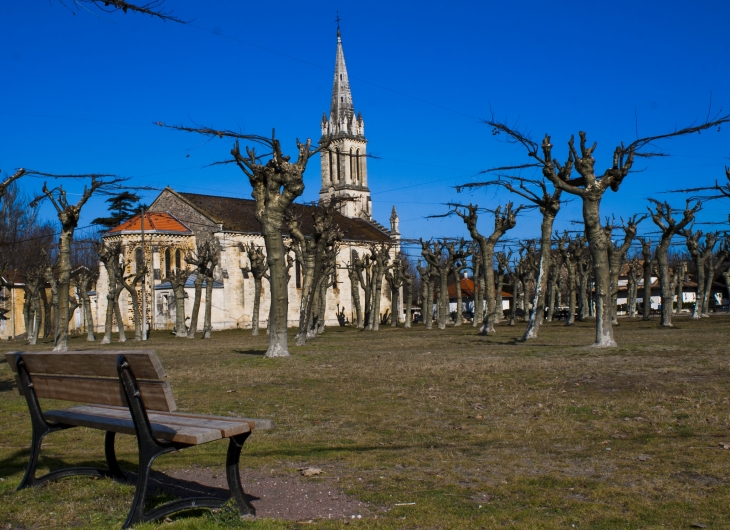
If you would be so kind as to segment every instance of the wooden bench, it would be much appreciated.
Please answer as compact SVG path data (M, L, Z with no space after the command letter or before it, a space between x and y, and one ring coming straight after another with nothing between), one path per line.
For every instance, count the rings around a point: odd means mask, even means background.
M152 462L159 455L211 441L228 438L229 444L226 460L226 473L230 492L242 515L255 515L255 510L245 498L239 475L239 459L243 444L253 429L265 429L273 427L271 420L265 420L178 413L170 386L160 361L154 351L137 350L133 351L29 352L16 352L5 354L8 362L15 373L19 391L26 398L32 422L32 442L28 467L18 489L39 485L51 480L74 475L90 475L128 481L116 458L114 445L116 433L137 435L139 463L134 500L123 528L145 521L157 520L179 511L192 508L221 506L227 500L204 497L173 501L146 512L144 508ZM77 426L82 426L105 431L105 453L108 469L76 467L51 472L41 477L35 477L42 439L49 433ZM85 404L59 410L41 411L39 398L62 400Z

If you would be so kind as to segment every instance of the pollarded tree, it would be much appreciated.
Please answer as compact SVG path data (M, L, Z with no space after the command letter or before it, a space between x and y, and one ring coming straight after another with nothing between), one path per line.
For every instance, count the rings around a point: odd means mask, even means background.
M628 315L631 319L636 317L636 311L638 287L638 280L640 276L641 265L638 259L634 258L629 261L628 272L627 295L628 311Z
M593 269L590 252L586 246L586 242L584 238L578 238L578 242L576 268L578 278L577 295L577 318L580 322L585 320L589 317L591 307L589 299L588 284Z
M404 288L404 295L405 319L404 328L411 328L412 320L413 287L414 274L411 271L409 266L403 263L401 274Z
M189 267L172 270L165 279L171 283L175 303L176 315L175 336L179 338L187 338L184 298L185 300L185 286L192 271Z
M472 259L473 287L473 310L472 327L476 327L481 324L483 312L483 296L484 292L483 269L481 259L481 253L478 248L478 244L473 240L470 251ZM501 309L501 300L499 302L498 309ZM501 312L497 310L497 314L501 317ZM501 298L501 288L498 292Z
M205 239L197 242L195 252L190 251L186 253L184 258L185 262L193 266L196 273L196 277L194 281L194 300L190 319L190 323L187 334L187 338L193 339L197 331L197 325L199 314L200 303L202 298L202 289L203 283L208 275L207 272L210 264L209 249L209 239Z
M607 247L609 267L611 294L611 303L612 321L613 325L618 325L617 312L618 282L620 273L626 254L630 247L636 234L638 224L646 218L646 215L643 216L633 215L625 224L622 219L621 226L624 232L624 239L620 244L612 239L612 232L616 227L613 220L607 222L604 228L608 242Z
M139 295L137 291L137 287L139 283L148 271L146 265L142 262L136 264L136 269L133 273L122 276L121 281L123 287L128 293L130 297L133 310L133 320L135 331L134 341L143 341L143 334L146 333L146 323L142 323L139 299Z
M364 266L360 264L361 269L359 272L356 263L359 259L358 253L354 250L352 252L352 261L347 266L348 275L351 286L351 296L353 307L356 313L355 319L357 329L364 329L364 318L360 296L360 277Z
M537 206L542 215L540 257L539 262L538 275L533 303L534 310L531 314L528 326L522 338L524 340L537 338L539 327L544 319L545 309L545 302L550 266L553 224L561 205L560 200L562 190L558 188L548 189L545 182L541 181L511 176L500 176L501 180L492 181L481 183L472 183L456 187L458 191L479 186L500 185ZM503 168L497 168L491 171L498 171Z
M712 259L712 255L714 247L717 241L717 234L710 233L706 235L703 243L703 232L699 230L693 233L691 227L680 232L685 238L688 251L694 262L697 272L697 290L695 304L692 316L693 319L698 319L706 315L704 312L704 301L707 295L706 292L706 268L707 261Z
M91 301L88 293L98 277L98 269L92 270L86 267L80 267L74 271L73 276L75 280L77 295L81 301L87 330L87 341L95 341L93 318L91 307Z
M376 331L379 329L381 296L384 276L390 266L390 245L386 244L374 245L370 246L371 259L372 265L372 274L371 278L372 286L372 307L370 311L370 318L366 329Z
M600 201L607 190L618 191L623 180L631 171L635 158L657 156L657 153L643 152L644 148L658 141L702 131L730 121L730 115L724 115L695 126L684 128L670 133L637 139L626 147L622 144L614 149L611 166L601 174L596 174L594 154L597 144L587 146L586 132L580 131L579 149L575 148L573 136L568 143L569 152L566 161L562 164L552 156L553 146L549 135L545 136L540 146L525 135L493 119L486 122L496 135L503 133L507 135L508 141L522 145L535 164L528 164L541 168L544 176L557 188L581 198L585 231L593 261L596 295L596 339L593 346L602 347L616 347L613 337L610 282L607 248L608 243L600 222ZM580 176L572 177L573 166Z
M522 207L513 209L511 201L505 205L504 209L500 206L494 210L494 230L490 236L484 236L477 230L478 214L478 207L474 205L468 205L450 204L454 208L450 213L455 213L463 219L472 238L478 243L484 269L484 275L486 294L486 313L480 331L481 335L496 332L494 327L497 312L496 305L494 273L494 250L495 246L508 230L512 229L516 224L516 216Z
M430 241L425 242L421 239L422 251L422 256L433 268L437 270L440 281L438 325L439 329L445 329L449 314L448 277L453 268L455 261L462 259L466 256L466 244L463 239L459 243L459 249L456 248L457 243Z
M652 256L652 247L651 240L647 238L639 238L642 246L642 255L643 261L642 265L643 273L643 303L642 320L647 321L650 319L651 303L651 294L652 274L654 267L654 260Z
M97 252L99 259L104 266L107 273L107 303L105 323L105 333L103 338L101 344L108 344L111 342L113 321L116 316L119 337L119 342L125 342L126 338L123 324L121 318L121 312L119 306L119 296L124 288L123 283L123 269L120 262L122 254L122 248L119 242L110 243L102 242L97 248Z
M426 261L426 266L422 268L420 260L419 261L416 268L420 276L421 288L421 305L422 319L424 323L425 329L432 329L433 311L433 285L432 274L433 270L430 264Z
M678 222L674 219L671 206L666 202L660 202L650 198L655 207L654 210L648 208L652 219L662 232L661 239L655 251L661 287L662 307L661 326L671 327L672 305L674 297L669 271L668 256L668 251L672 238L679 233L693 221L696 212L700 210L702 204L698 201L690 209L690 199L686 204L682 219Z
M722 266L723 259L720 259L716 264L714 248L719 240L719 233L706 234L704 249L710 254L706 262L706 280L702 302L702 317L709 316L709 302L712 291L712 286L714 282L716 269Z
M68 303L70 295L71 261L71 248L75 230L78 224L82 208L95 192L103 188L108 188L118 183L121 179L104 180L111 175L80 175L91 179L90 185L85 187L81 197L76 204L68 204L66 192L61 185L57 188L49 189L45 182L43 186L43 193L56 209L61 226L58 255L58 286L59 312L54 347L54 351L67 351L69 317L68 312ZM57 177L56 176L37 172L29 171L26 173L41 176ZM34 201L35 205L42 200L44 196L40 196Z
M390 288L391 298L391 327L397 327L399 314L399 299L400 289L403 285L403 265L400 258L397 256L392 265L385 275L385 278Z
M262 286L262 278L269 279L270 277L267 272L268 268L265 256L261 247L257 247L253 242L241 246L248 256L249 260L249 267L241 269L245 276L250 272L253 276L254 282L254 303L252 313L252 335L257 336L259 332L260 303Z
M234 161L247 177L253 189L252 196L255 201L255 217L260 223L265 244L269 276L271 304L269 314L269 344L265 357L280 357L289 356L287 330L289 261L283 238L287 212L295 199L302 195L304 189L303 174L310 158L324 146L312 150L311 139L302 144L297 140L298 159L293 163L290 156L283 154L280 142L274 136L273 131L271 138L255 135L245 135L231 131L217 130L205 127L194 128L179 126L168 126L176 130L198 133L209 136L227 137L237 139L231 152ZM239 140L264 146L268 153L264 156L257 154L254 147L246 147L244 156L240 149ZM264 162L265 156L270 158Z
M576 301L576 292L577 288L576 281L576 276L578 264L582 258L582 254L583 242L580 236L570 238L566 231L558 241L558 246L567 272L568 304L569 308L565 326L571 326L575 323Z

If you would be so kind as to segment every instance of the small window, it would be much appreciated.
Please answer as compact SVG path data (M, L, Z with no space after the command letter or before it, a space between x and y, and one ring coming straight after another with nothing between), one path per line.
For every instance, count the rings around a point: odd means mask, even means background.
M341 81L343 77L341 73L340 75L340 79Z
M177 271L181 270L181 250L177 249L175 253L175 267Z
M341 102L345 101L344 100L344 97L341 97Z
M301 264L299 260L297 260L295 264L295 276L296 288L301 288L301 279L302 273Z
M144 266L143 257L143 253L141 248L137 248L135 252L135 257L136 267L137 271L141 270Z
M171 255L170 250L168 247L165 251L164 255L165 265L165 278L169 278L171 271Z

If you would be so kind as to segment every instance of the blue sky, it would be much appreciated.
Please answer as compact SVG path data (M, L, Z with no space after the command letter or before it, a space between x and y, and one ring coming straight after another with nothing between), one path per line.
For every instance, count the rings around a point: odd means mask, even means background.
M550 132L557 156L564 160L568 138L582 129L597 143L597 168L606 167L617 143L668 131L704 119L709 109L730 111L730 80L726 24L730 17L728 2L451 2L263 2L167 0L166 7L192 24L181 25L132 14L71 11L58 0L30 0L0 3L0 53L4 74L0 89L0 169L26 167L54 173L108 172L131 178L130 184L174 188L181 191L251 197L247 178L234 166L203 168L207 164L227 157L232 142L170 131L151 124L157 121L190 125L195 123L267 135L274 127L285 148L294 152L294 138L318 140L321 114L329 109L336 40L335 12L340 12L344 48L355 106L364 116L369 152L381 158L368 160L375 218L386 224L393 204L397 206L405 238L467 235L460 219L426 220L426 215L444 213L448 201L472 202L490 208L509 199L504 192L485 191L457 194L452 186L480 179L479 170L526 161L522 151L501 141L480 120L492 116L528 131L538 140ZM669 189L708 185L723 178L730 151L729 128L660 144L672 157L639 162L618 193L607 192L601 214L625 216L645 210L647 197ZM539 231L539 213L529 211L520 217L513 238L535 237ZM318 158L309 164L303 200L316 200L320 183ZM726 200L707 204L698 219L705 222L726 220L729 209ZM575 228L571 221L580 219L580 203L576 199L560 212L556 228ZM81 225L105 211L101 196L85 210ZM40 189L42 180L26 179L26 189ZM492 220L486 213L480 228L488 232ZM682 207L680 196L662 196Z

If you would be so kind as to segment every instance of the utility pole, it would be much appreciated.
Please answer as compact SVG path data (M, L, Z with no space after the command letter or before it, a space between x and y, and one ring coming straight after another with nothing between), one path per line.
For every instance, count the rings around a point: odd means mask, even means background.
M145 342L148 338L147 318L146 303L146 279L147 273L146 271L142 278L142 328L143 332L142 339ZM142 259L142 266L145 266L145 252L144 229L145 210L142 208L141 217L141 237Z

